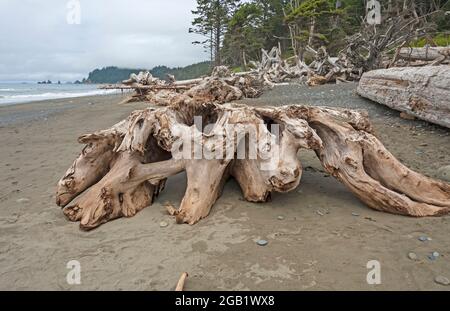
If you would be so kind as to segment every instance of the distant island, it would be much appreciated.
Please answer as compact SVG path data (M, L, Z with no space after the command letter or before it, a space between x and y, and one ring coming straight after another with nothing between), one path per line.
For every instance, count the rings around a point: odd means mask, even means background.
M50 80L44 81L46 80L37 82L37 84L51 84L54 83ZM60 80L59 82L58 80L57 84L61 84Z
M197 78L203 75L209 75L211 68L209 60L184 67L170 68L166 66L157 66L150 70L146 69L139 69L121 68L113 66L104 67L100 69L96 69L89 73L88 77L80 81L78 80L73 83L78 84L92 84L115 83L120 82L129 78L130 74L148 70L153 76L162 79L167 79L167 74L174 75L177 80L184 80Z

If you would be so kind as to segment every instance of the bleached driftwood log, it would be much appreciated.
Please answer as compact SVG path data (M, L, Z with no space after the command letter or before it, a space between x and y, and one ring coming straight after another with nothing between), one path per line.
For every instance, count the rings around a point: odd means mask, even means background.
M352 110L295 105L280 107L253 107L236 104L218 104L179 100L166 106L135 111L125 120L107 130L81 136L79 141L87 145L72 166L58 183L57 203L70 221L79 221L82 229L89 230L113 219L132 216L152 203L163 189L167 178L183 171L187 173L187 188L179 208L169 210L178 223L194 224L208 215L212 207L221 194L225 182L231 177L237 180L245 199L252 202L264 202L270 200L272 192L289 192L299 185L302 174L302 167L297 155L300 148L315 150L326 171L342 182L367 205L378 210L397 214L415 216L439 216L450 211L450 185L421 175L408 169L393 156L372 133L371 125L365 113ZM197 124L200 118L203 124ZM278 127L279 133L273 132Z
M364 74L359 83L358 90L358 94L374 101L388 106L392 108L409 114L421 119L450 128L450 66L442 65L440 66L410 67L383 69L371 71Z
M436 61L441 60L441 62L448 62L450 57L450 47L435 47L425 46L427 47L417 48L404 47L400 49L399 54L399 58L410 61Z

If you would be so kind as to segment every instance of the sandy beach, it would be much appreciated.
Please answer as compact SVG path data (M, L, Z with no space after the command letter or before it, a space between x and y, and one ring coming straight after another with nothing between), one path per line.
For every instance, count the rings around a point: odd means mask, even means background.
M166 189L154 204L131 218L112 221L90 232L79 231L78 224L67 221L55 201L55 185L82 149L76 139L82 134L106 128L123 119L133 110L144 108L147 104L139 103L116 105L123 97L111 95L47 101L0 107L0 281L0 290L173 290L182 272L189 272L185 290L450 290L449 286L438 285L434 280L438 275L450 278L450 216L435 218L414 218L381 213L368 208L335 179L327 175L312 152L302 150L299 154L305 169L300 186L289 194L274 194L271 203L259 204L245 202L235 181L228 181L223 194L208 217L193 226L175 224L175 220L168 215L163 205L166 201L178 206L185 189L185 175L181 174L169 179ZM355 92L356 84L328 85L312 88L294 85L275 88L257 99L247 99L241 102L253 105L307 104L362 108L368 110L378 136L388 149L407 166L431 177L439 177L439 168L450 164L450 130L424 122L400 119L399 113L359 97ZM67 262L77 259L81 264L81 285L69 285L66 280ZM369 260L378 260L381 265L381 285L369 285L365 279L369 270L366 265ZM269 245L259 247L255 242L263 237ZM441 254L434 261L427 258L433 251ZM160 221L169 222L168 227L160 228ZM418 255L415 260L408 257L410 251ZM426 241L419 241L420 236L431 237Z

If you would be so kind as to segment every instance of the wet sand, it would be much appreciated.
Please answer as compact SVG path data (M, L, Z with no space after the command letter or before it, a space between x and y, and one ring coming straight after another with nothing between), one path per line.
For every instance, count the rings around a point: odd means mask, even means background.
M369 209L336 180L324 173L313 152L301 151L299 155L305 168L301 184L295 191L287 194L275 194L271 203L257 204L245 202L235 181L228 182L222 195L209 216L194 226L176 224L162 206L166 201L178 206L185 189L185 174L170 177L165 190L156 203L129 219L118 219L90 232L79 231L78 224L68 222L55 204L55 185L81 150L76 137L88 132L109 127L126 116L133 110L145 107L142 103L117 106L122 97L116 95L67 99L0 107L0 280L0 290L173 290L181 272L188 271L185 290L446 290L450 288L435 283L434 278L440 274L450 279L450 216L418 219L381 213ZM330 85L313 88L296 86L280 87L266 93L260 98L243 101L253 105L309 104L368 109L379 137L390 151L411 168L432 177L438 177L438 168L450 164L450 130L423 122L399 119L399 113L356 96L354 84ZM81 285L70 285L66 282L67 264L71 259L81 262ZM369 285L366 281L368 270L366 265L369 260L378 260L381 265L381 285ZM441 255L434 262L426 257L435 250ZM261 238L268 240L268 246L261 247L254 242ZM422 242L417 239L421 236L432 237L431 241ZM408 259L409 251L417 254L417 260ZM163 229L158 224L164 220L170 224Z

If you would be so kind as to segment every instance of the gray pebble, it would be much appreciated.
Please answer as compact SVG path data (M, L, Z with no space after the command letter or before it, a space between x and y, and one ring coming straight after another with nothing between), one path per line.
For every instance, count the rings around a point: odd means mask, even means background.
M161 221L159 224L160 227L163 228L167 227L168 225L168 223L164 221Z
M278 220L284 220L285 218L285 217L280 215L280 216L277 217Z
M418 259L417 255L413 252L409 252L411 253L408 253L408 258L415 261L416 260Z
M440 255L438 252L433 252L432 254L428 255L428 258L432 261L436 260Z
M352 215L353 216L357 217L361 215L360 214L353 212Z
M450 165L446 165L448 166L444 166L438 169L438 178L443 180L446 181L450 182Z
M257 245L261 246L265 246L269 243L268 242L267 240L258 240L257 243Z
M31 199L25 198L21 198L16 201L19 203L28 203L30 200Z
M447 278L443 276L438 276L435 278L435 282L438 284L446 286L450 285L450 280Z
M418 239L423 242L428 241L429 241L429 238L425 236L420 236Z

